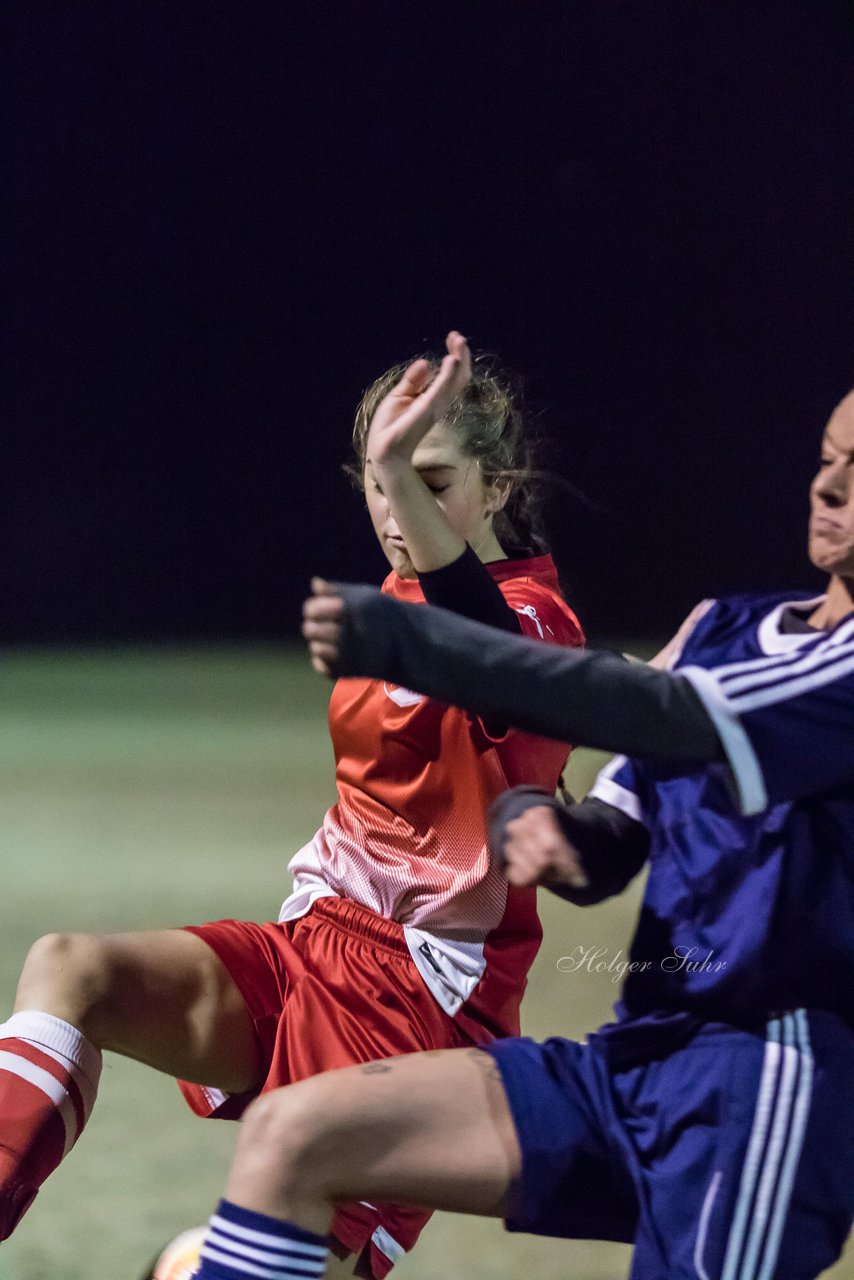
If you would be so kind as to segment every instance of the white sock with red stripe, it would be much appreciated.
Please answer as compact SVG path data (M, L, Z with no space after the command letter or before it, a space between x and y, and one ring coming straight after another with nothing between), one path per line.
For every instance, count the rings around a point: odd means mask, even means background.
M0 1240L7 1239L32 1201L42 1183L68 1153L82 1131L94 1104L101 1068L101 1052L75 1027L49 1014L33 1010L16 1012L0 1028Z

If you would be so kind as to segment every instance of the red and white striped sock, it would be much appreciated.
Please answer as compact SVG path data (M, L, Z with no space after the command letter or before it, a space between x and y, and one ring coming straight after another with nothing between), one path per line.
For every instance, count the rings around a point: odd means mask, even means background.
M49 1014L33 1010L16 1012L0 1028L0 1241L8 1237L34 1199L39 1187L67 1154L82 1131L94 1105L101 1068L101 1052L75 1027Z

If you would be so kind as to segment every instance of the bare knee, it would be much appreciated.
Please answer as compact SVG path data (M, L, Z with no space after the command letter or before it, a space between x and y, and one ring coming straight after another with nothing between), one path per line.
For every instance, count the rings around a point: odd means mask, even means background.
M336 1200L336 1177L341 1155L342 1127L328 1113L328 1077L319 1076L260 1096L245 1113L226 1193L229 1199L275 1217L283 1218L322 1235L329 1234ZM338 1276L359 1274L352 1259L332 1263L332 1273Z
M288 1192L298 1189L300 1197L325 1198L331 1194L334 1162L330 1163L329 1156L336 1149L337 1127L321 1102L327 1080L317 1077L264 1094L253 1102L247 1110L242 1121L233 1171L242 1180L258 1181L274 1192Z
M109 1002L110 982L110 968L107 951L102 939L96 935L73 933L54 933L43 936L32 947L26 958L19 981L15 1009L35 1008L66 1020L85 1031Z

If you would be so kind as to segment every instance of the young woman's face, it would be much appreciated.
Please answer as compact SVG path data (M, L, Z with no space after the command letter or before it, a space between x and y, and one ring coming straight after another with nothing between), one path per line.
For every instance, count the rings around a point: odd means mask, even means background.
M854 393L850 393L836 408L829 421L823 437L820 468L811 485L810 494L809 554L813 564L824 572L848 579L854 578Z
M462 453L453 431L441 422L430 429L413 454L413 465L431 491L451 527L466 541L476 549L491 532L493 512L495 508L495 491L485 484L479 467L474 459ZM367 504L375 533L392 568L403 578L414 578L416 574L403 539L368 458L365 467L364 481Z

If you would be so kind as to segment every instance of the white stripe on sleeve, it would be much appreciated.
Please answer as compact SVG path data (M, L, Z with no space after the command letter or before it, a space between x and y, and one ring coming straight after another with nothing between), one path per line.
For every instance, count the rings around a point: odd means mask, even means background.
M730 705L735 712L746 712L792 699L842 679L854 672L854 647L847 646L833 654L816 653L810 663L805 660L782 679L776 673L770 673L765 679L752 680L750 688L729 699Z
M615 781L613 776L627 761L625 755L618 755L608 762L599 773L588 794L619 810L638 823L647 825L640 799L635 793Z
M688 678L713 723L727 758L737 790L740 809L745 816L757 814L767 807L768 797L759 761L733 706L722 691L714 674L696 665L679 668L679 675Z

